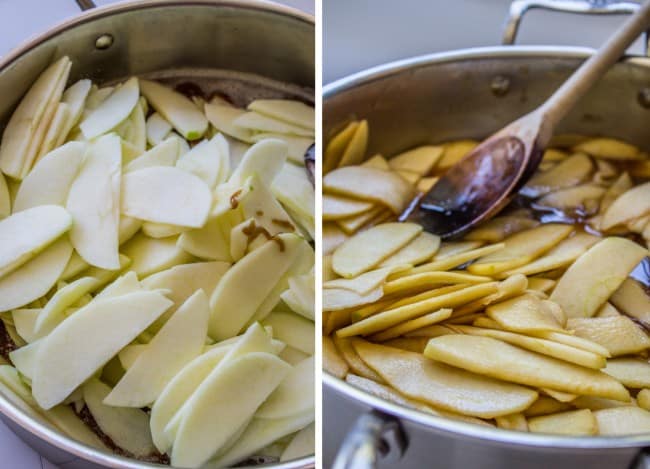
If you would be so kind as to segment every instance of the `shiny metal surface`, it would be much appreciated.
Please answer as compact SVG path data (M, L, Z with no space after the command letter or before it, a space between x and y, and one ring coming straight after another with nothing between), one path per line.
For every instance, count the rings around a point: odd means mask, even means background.
M529 47L514 46L473 49L416 57L373 68L333 83L324 88L323 109L324 142L352 119L368 119L370 131L368 154L391 155L417 145L463 138L481 139L539 105L590 55L591 49L559 47ZM443 468L479 467L483 469L514 467L527 469L612 468L643 467L648 463L645 457L639 457L639 450L650 445L650 435L615 437L562 437L509 431L449 420L411 410L367 394L325 373L324 378L324 423L338 415L346 419L372 409L399 418L409 441L409 448L400 462L402 468L436 467ZM617 64L586 96L560 124L558 131L618 137L634 143L645 149L650 148L650 111L639 102L638 96L650 79L650 58L630 57ZM494 77L507 80L509 85L502 93L493 93ZM342 435L324 435L324 444L340 445Z
M22 96L39 73L53 60L64 55L69 55L73 63L70 79L90 78L99 83L109 83L130 75L143 75L157 77L170 81L187 78L207 83L216 77L237 95L245 96L250 88L273 94L289 94L313 101L314 73L314 18L297 10L269 2L250 0L221 1L217 0L146 0L135 3L124 3L91 10L50 30L8 54L0 63L0 129L6 121ZM56 464L66 461L66 467L80 469L106 467L134 469L168 467L133 460L85 446L61 434L45 422L33 419L0 394L0 413L3 420L25 441ZM264 465L280 469L292 469L314 467L314 456L283 463ZM111 35L114 41L107 48L96 47L97 39L105 35ZM74 462L68 462L74 457L80 458Z

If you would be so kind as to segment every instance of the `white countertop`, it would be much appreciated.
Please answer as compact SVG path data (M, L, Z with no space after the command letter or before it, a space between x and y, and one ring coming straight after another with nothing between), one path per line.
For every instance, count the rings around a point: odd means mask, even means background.
M79 8L74 0L0 0L0 57L27 39L44 31L61 21L79 13ZM8 469L66 469L65 461L60 461L59 467L54 465L40 456L17 437L0 421L0 467ZM275 0L313 14L314 10L314 0ZM118 2L115 0L94 0L100 6Z

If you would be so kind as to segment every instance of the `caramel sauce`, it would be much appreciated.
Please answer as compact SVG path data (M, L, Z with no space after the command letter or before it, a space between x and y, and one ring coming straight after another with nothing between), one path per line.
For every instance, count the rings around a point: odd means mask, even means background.
M264 212L261 210L257 210L256 212L256 216L259 216L260 217L264 215Z
M231 195L230 199L230 203L231 209L236 209L239 205L239 201L237 197L241 194L242 190L240 189L239 189Z
M9 353L17 349L18 348L12 339L6 328L4 322L0 320L0 355L6 360L10 362Z
M257 225L255 220L251 220L248 226L244 227L241 231L248 237L248 244L254 241L258 236L262 235L268 240L272 239L273 237L265 228Z
M278 244L281 253L285 251L285 245L284 240L276 236L274 236L270 239Z
M288 230L293 231L295 230L293 224L286 220L275 219L271 219L272 223L280 227Z

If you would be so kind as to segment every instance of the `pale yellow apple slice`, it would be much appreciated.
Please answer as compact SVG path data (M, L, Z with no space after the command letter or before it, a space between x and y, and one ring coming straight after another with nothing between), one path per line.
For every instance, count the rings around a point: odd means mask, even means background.
M248 106L248 110L253 111L277 119L284 121L291 124L313 130L315 126L315 112L314 108L299 101L286 99L258 99L251 102Z
M322 355L323 369L332 375L342 379L346 376L349 370L348 364L337 350L330 336L322 336Z
M306 152L311 145L314 144L314 138L306 137L302 137L284 134L272 133L268 133L264 133L254 134L251 138L251 142L258 142L265 139L279 139L285 142L288 148L288 160L297 165L304 165L304 157Z
M263 182L269 186L281 170L287 158L287 148L286 143L276 139L267 139L255 144L248 149L239 165L235 168L229 179L229 183L239 185L243 184L250 176L257 174Z
M350 237L337 225L334 223L330 223L324 222L322 230L322 255L329 255L345 241Z
M40 205L64 205L71 185L78 173L86 153L87 145L82 142L70 142L49 153L40 160L22 182L16 196L14 203L14 213Z
M398 251L394 253L380 263L378 267L388 267L406 265L404 264L416 265L431 259L436 253L440 245L440 238L430 233L423 232L405 246Z
M514 234L504 240L505 246L502 250L486 256L479 259L467 268L470 273L481 275L491 275L516 268L526 264L543 254L569 235L573 230L571 225L547 224L542 226Z
M444 152L442 157L437 166L439 170L448 169L463 158L473 149L477 146L479 142L472 140L458 140L456 141L449 142L444 145Z
M118 355L118 358L124 370L128 370L135 362L138 358L147 348L149 344L133 344L127 346L120 351Z
M530 386L546 387L563 392L609 398L627 402L630 398L628 391L617 381L604 373L525 350L492 338L456 334L437 337L430 340L423 354L429 358L476 373L494 378Z
M142 154L146 149L146 124L144 107L146 107L146 100L141 97L133 108L128 117L115 127L112 131L116 133L121 137L123 142L127 143L132 146L135 154Z
M157 292L137 292L114 298L93 301L62 322L56 329L49 334L40 348L32 382L34 396L41 407L48 409L64 400L75 388L81 384L120 350L137 336L173 303Z
M66 309L78 301L81 297L90 292L97 282L97 280L91 277L82 277L58 290L47 303L39 315L34 326L34 332L40 337L45 332L50 331L64 319Z
M4 176L0 172L0 220L6 217L11 214L11 210L12 200L7 183Z
M334 169L338 166L344 151L345 151L350 141L353 137L360 122L353 121L331 138L326 145L323 160L323 174L326 174Z
M328 194L324 194L322 199L323 207L323 220L336 220L362 214L373 208L373 204L371 202L354 199L347 197Z
M631 278L627 278L609 299L611 303L605 303L612 308L612 304L621 311L627 315L641 321L645 324L650 324L650 299L641 283ZM599 316L603 316L602 311L599 311Z
M563 327L552 314L543 307L542 302L538 297L532 294L525 294L506 301L489 306L486 310L486 314L492 319L496 321L500 326L510 331L526 333L533 333L543 331L552 331L563 332Z
M39 349L43 343L43 339L38 339L29 344L21 347L9 353L9 357L14 365L20 373L28 379L32 380L34 375L34 371L36 364Z
M332 258L332 268L338 274L346 278L351 278L371 269L405 246L421 233L423 227L412 223L387 223L376 226L349 239L336 249Z
M314 130L292 124L254 111L250 111L242 114L233 121L233 125L242 128L258 132L267 132L294 135L308 137L314 137Z
M55 148L60 146L65 142L67 137L72 129L78 122L81 117L85 103L92 86L91 80L87 79L81 79L64 91L60 102L68 104L69 112L67 118L59 133L55 144Z
M315 449L315 424L312 423L296 433L292 438L288 445L285 448L280 457L280 462L289 461L307 456L314 453Z
M314 384L316 371L315 366L314 357L311 356L294 366L284 379L259 408L256 412L256 418L271 419L286 418L309 411L314 408L314 396L315 388Z
M647 250L634 242L623 238L615 237L608 237L593 246L570 266L561 278L549 298L559 304L568 317L592 317L598 309L622 283L638 263L648 254ZM609 261L616 258L616 262Z
M650 409L650 389L645 388L647 389L643 389L637 394L636 398L638 406L646 410Z
M273 312L263 321L263 325L272 327L274 337L291 346L309 355L313 355L315 350L314 327L314 323L300 316L291 313Z
M609 206L602 220L601 227L606 230L618 225L624 224L630 221L650 213L650 205L649 201L650 195L650 183L644 183L633 187L622 194Z
M201 290L199 290L184 302L154 337L147 347L139 356L103 402L108 405L123 407L144 407L153 403L171 380L185 365L199 355L203 348L206 336L209 313L208 296Z
M205 114L207 118L214 127L225 134L245 142L252 142L253 130L241 127L233 123L247 111L233 107L232 106L215 103L205 103L204 108Z
M371 336L371 340L382 342L399 337L415 330L433 325L440 322L444 321L450 317L452 313L452 309L444 308L437 311L404 322L380 332Z
M494 218L468 233L463 239L470 240L492 242L499 242L511 235L524 230L532 229L539 225L538 221L526 217L508 216L502 216Z
M592 435L597 435L599 430L597 421L592 412L588 409L578 410L558 413L549 415L536 417L529 419L528 426L531 432L564 435L577 435L581 436Z
M363 160L367 149L368 137L369 130L367 120L362 120L355 129L353 134L342 153L338 166L341 167L360 164Z
M98 426L117 446L131 453L137 457L147 457L156 451L153 444L149 427L148 416L145 412L139 409L116 407L108 406L103 403L107 395L111 392L111 388L94 377L83 385L83 398Z
M355 198L377 202L387 206L396 214L401 213L410 201L414 193L412 185L395 173L374 168L358 166L350 166L335 170L327 174L323 180L323 189L331 193L349 196Z
M355 341L355 348L363 360L376 371L392 386L402 394L435 407L469 416L488 418L510 414L524 410L538 397L537 392L521 386L484 377L428 359L420 354L373 344L363 341Z
M421 176L429 174L435 166L438 161L443 154L443 146L421 146L399 154L391 158L388 163L393 170L405 170L414 172Z
M14 326L17 332L28 344L38 339L37 335L34 330L35 325L42 308L20 308L18 309L14 309L11 313L11 318L12 316Z
M118 235L121 179L121 157L120 138L114 134L109 134L94 141L89 148L84 162L68 193L66 207L74 219L74 223L70 232L70 238L75 249L85 261L92 265L106 269L119 269Z
M583 153L576 153L562 161L548 171L537 174L530 180L522 190L526 196L535 198L556 190L573 187L585 181L593 170L593 165L589 157Z
M353 345L354 341L360 339L354 338L342 338L333 336L332 339L336 348L340 355L345 361L352 372L357 374L362 377L382 384L384 381L381 377L360 358ZM355 375L347 375L351 377Z
M650 365L646 360L629 357L624 358L618 358L607 360L607 366L602 370L606 373L615 378L628 388L633 388L637 389L650 387Z
M227 213L220 216L209 218L202 228L186 231L179 236L178 243L179 247L191 254L197 257L210 260L231 262L232 258L230 254L229 235L232 228L229 223L230 219Z
M248 456L256 452L278 440L291 434L305 427L314 421L314 414L312 410L290 417L276 419L262 419L254 418L248 425L245 430L225 452L217 457L215 461L208 464L207 468L229 466L244 459Z
M342 314L348 309L371 304L381 299L384 295L383 288L379 286L365 293L361 294L349 289L339 288L331 288L323 289L322 299L323 311L341 311Z
M214 188L217 182L221 167L228 155L221 155L220 147L215 138L209 140L205 140L193 147L189 152L184 155L176 162L176 166L201 178L210 188Z
M256 410L281 382L290 370L290 366L275 356L267 353L254 352L226 362L214 370L200 385L184 408L185 414L181 420L173 446L171 465L186 467L202 465L222 447L233 433L252 417Z
M132 161L125 167L124 172L131 172L139 169L156 166L173 166L176 164L179 154L179 143L180 139L177 137L169 137L158 144Z
M650 412L638 407L627 406L623 407L604 409L595 411L594 414L598 424L599 435L610 436L629 435L646 433L650 432Z
M637 147L617 139L609 138L592 138L580 143L573 147L572 151L579 152L583 152L595 157L616 160L633 160L643 158L642 154Z
M205 223L212 203L212 195L207 185L198 177L180 169L168 167L148 167L125 174L123 178L121 208L124 214L147 221L198 228L202 227Z
M256 225L264 228L271 236L283 232L293 232L298 229L292 219L283 207L277 200L267 185L259 176L255 174L249 178L248 183L252 188L241 200L240 204L243 214L246 219L254 219ZM312 189L312 193L311 202L314 198Z
M119 86L97 107L84 117L79 125L86 139L92 139L109 131L128 118L131 113L138 103L139 95L139 87L137 77L132 77L124 83Z
M567 328L575 331L576 335L594 342L604 347L610 352L612 356L617 356L641 352L650 348L650 339L646 333L630 319L624 316L616 317L594 318L570 318L567 324Z
M156 111L160 114L186 139L191 141L196 140L202 137L208 128L208 121L201 111L187 98L181 94L159 83L142 79L140 81L140 90L142 94Z
M189 230L190 228L161 223L149 222L143 222L141 227L142 231L145 235L149 237L158 239L162 238L177 237L181 234Z
M436 255L432 262L426 263L407 271L396 272L392 277L397 278L428 272L446 271L481 257L486 256L500 251L505 248L505 243L499 243L473 249L465 249L467 245L463 245L449 249L441 256Z
M315 320L315 279L313 270L306 274L293 276L288 280L290 288L281 294L282 299L292 311L304 317L313 321Z
M60 133L62 132L70 113L70 108L66 103L60 102L57 106L41 145L35 158L36 163L45 155L55 148Z
M134 271L140 278L144 278L150 275L170 268L176 265L186 263L192 261L192 256L177 246L177 237L173 237L157 239L149 237L141 233L139 233L122 246L121 250L123 254L131 258L132 262L130 269Z
M387 278L394 269L390 267L386 267L366 272L356 277L347 279L343 278L334 279L323 283L323 289L340 289L349 290L357 293L361 295L365 294L384 284Z
M522 413L516 413L505 416L497 417L495 419L498 428L508 429L506 430L528 431L528 424L525 417Z
M212 337L218 340L222 340L233 336L239 333L299 254L303 240L294 234L280 234L243 258L230 269L226 273L211 296L210 305L212 313L210 321L209 332Z
M172 129L171 124L163 117L159 113L155 112L146 120L146 134L148 143L153 146L160 144L165 139L168 137Z
M29 89L12 115L3 133L2 142L0 146L0 168L3 173L15 178L22 178L22 173L29 146L41 121L49 102L58 98L54 96L57 86L71 63L68 57L62 57L43 72Z
M64 233L69 230L72 224L72 217L64 208L53 205L42 205L16 213L0 221L0 277L5 276L13 270L19 267L45 248Z
M304 169L295 165L286 162L270 187L273 194L277 199L287 210L303 229L304 231L308 232L311 239L315 239L314 217L315 203L315 197L314 188L311 184Z
M73 250L69 241L66 237L58 240L41 252L34 258L0 279L0 311L7 311L24 306L43 296L54 286L64 270L69 260Z

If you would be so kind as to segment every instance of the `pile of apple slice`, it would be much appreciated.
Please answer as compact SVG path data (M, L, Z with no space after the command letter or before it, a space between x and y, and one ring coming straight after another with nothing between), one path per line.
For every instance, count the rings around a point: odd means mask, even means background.
M43 72L22 100L5 129L0 150L0 252L0 316L6 354L0 367L0 392L33 417L83 443L138 459L168 462L177 467L228 466L253 456L286 460L314 453L314 251L309 242L314 234L314 191L303 166L302 153L314 139L314 110L297 100L253 100L248 111L236 108L217 97L212 103L191 99L159 83L133 77L113 87L100 88L84 79L65 89L72 63L65 56Z

